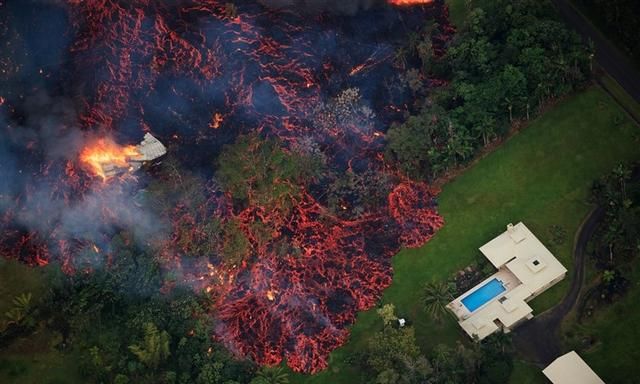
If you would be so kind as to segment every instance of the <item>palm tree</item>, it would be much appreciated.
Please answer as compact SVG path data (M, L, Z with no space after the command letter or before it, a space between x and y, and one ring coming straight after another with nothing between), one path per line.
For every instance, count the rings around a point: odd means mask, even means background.
M165 331L160 332L154 324L149 322L145 324L145 335L143 343L136 345L131 345L128 347L131 352L138 357L139 360L150 368L156 368L170 355L169 344L169 334Z
M30 313L32 294L30 293L23 293L19 295L14 297L12 301L14 305L11 309L4 314L6 319L3 323L2 329L4 330L7 327L12 324L19 326L28 323L29 311Z
M447 312L446 306L453 298L451 290L446 282L431 282L426 284L423 289L423 302L425 311L433 317L438 323L441 319L443 314Z
M615 271L611 270L604 270L602 276L602 280L606 285L610 285L615 279Z
M631 170L623 164L619 164L612 172L613 176L618 182L620 186L620 191L621 189L623 199L626 199L626 181L631 178Z
M289 382L288 374L280 367L263 367L257 372L257 376L249 384L288 384Z

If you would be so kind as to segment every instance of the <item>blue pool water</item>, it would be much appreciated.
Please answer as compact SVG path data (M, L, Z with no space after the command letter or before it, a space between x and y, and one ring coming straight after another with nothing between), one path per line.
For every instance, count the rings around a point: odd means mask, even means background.
M486 283L467 296L461 300L465 307L471 312L475 311L475 310L494 298L498 295L506 290L501 281L495 278L490 281Z

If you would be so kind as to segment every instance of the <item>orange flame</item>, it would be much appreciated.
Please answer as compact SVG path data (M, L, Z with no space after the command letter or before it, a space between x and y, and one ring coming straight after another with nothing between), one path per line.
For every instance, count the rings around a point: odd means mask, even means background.
M112 165L121 168L125 168L129 166L129 160L140 155L135 146L131 145L121 146L109 139L99 139L93 144L84 148L80 154L80 159L90 170L94 174L105 180L109 177L105 173L104 166Z
M392 5L399 6L424 5L433 3L433 0L388 0L388 3Z
M220 128L221 124L224 120L224 118L221 113L215 112L212 117L212 121L210 122L209 127L213 129L217 129Z

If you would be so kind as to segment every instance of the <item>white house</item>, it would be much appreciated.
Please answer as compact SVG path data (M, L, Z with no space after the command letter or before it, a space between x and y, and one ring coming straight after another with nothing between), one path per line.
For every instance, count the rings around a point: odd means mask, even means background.
M564 278L567 270L521 221L515 225L509 224L506 231L479 249L498 270L495 274L486 279L447 305L458 319L461 326L471 337L482 339L499 330L509 332L520 323L533 317L531 307L526 303Z

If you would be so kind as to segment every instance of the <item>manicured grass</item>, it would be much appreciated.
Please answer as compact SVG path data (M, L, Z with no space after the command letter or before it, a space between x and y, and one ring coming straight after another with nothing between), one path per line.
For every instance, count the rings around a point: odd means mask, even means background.
M27 337L15 340L5 349L0 353L0 383L40 384L73 384L86 382L80 376L77 369L77 358L72 354L59 352L53 346L60 341L60 336L56 333L52 333L42 329Z
M598 88L592 88L561 103L456 179L445 186L439 198L439 210L447 224L422 248L401 251L394 259L394 282L384 293L382 303L394 303L400 314L413 321L418 342L424 351L428 351L439 343L452 343L468 340L451 317L440 325L424 314L420 300L421 288L425 282L445 279L481 256L477 248L504 230L506 223L522 221L545 243L561 262L570 269L572 265L573 236L581 222L592 207L586 201L592 181L609 171L618 163L640 158L635 139L639 129L629 121L617 125L613 123L622 110ZM345 362L346 358L360 351L370 335L382 326L373 309L359 315L349 342L332 354L330 368L325 372L314 376L292 375L292 383L355 383L364 382L358 373ZM559 301L568 288L567 279L531 302L536 314L548 309ZM550 225L559 225L567 231L567 239L562 245L551 244ZM516 374L525 371L526 367L517 367Z
M508 384L547 384L548 382L545 377L540 368L535 366L531 365L519 360L514 360L514 366L513 371L510 379Z
M640 306L640 266L636 260L632 270L628 275L632 285L626 296L610 306L596 309L593 318L585 320L581 325L576 324L573 318L564 325L563 329L583 336L589 336L595 340L595 344L587 350L582 350L578 347L578 352L583 358L605 382L625 384L637 383L637 379L640 374L640 367L638 363L640 359L640 350L638 346L640 342ZM566 350L576 348L569 345L565 345Z
M54 347L60 340L60 335L47 331L41 323L35 332L27 337L14 339L9 345L2 345L0 351L0 383L46 384L83 383L77 373L76 359L71 355L57 351ZM0 317L13 306L12 299L16 296L23 293L32 293L32 303L36 303L41 300L49 282L55 273L59 273L59 267L54 265L38 268L30 267L21 263L0 257Z
M13 306L12 301L14 297L23 293L32 293L33 296L32 303L39 299L44 288L44 281L49 269L32 268L19 262L12 260L8 260L0 257L0 314L3 314Z

